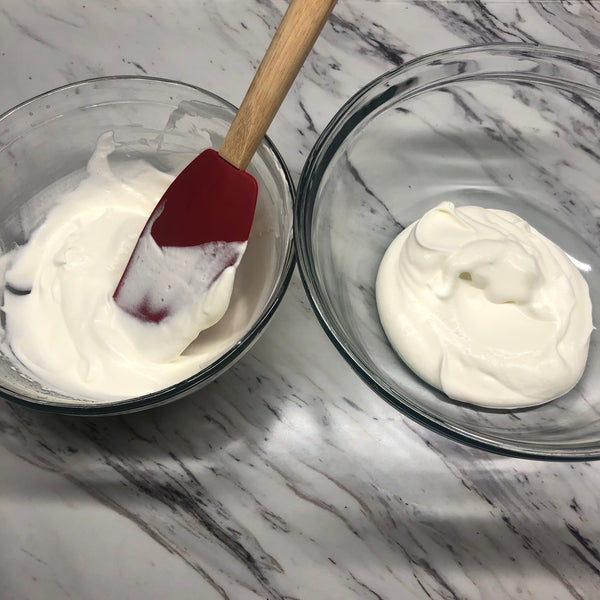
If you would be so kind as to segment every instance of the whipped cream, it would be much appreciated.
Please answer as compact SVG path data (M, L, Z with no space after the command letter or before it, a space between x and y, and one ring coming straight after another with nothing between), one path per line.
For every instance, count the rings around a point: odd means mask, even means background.
M417 375L455 400L496 408L511 408L538 405L565 394L579 381L586 363L590 336L593 329L591 304L588 287L582 275L562 250L513 213L474 206L457 207L445 201L401 232L388 248L379 267L376 284L377 307L384 330L396 352Z
M167 361L177 357L201 332L215 324L223 317L230 303L236 272L248 242L212 242L190 247L158 246L150 234L152 220L141 236L132 254L131 263L126 279L119 288L119 307L137 306L142 297L150 314L168 313L157 323L146 320L131 312L119 315L123 326L142 352L154 360Z
M247 328L252 311L246 303L244 294L240 292L227 323L217 325L198 338L198 332L214 325L228 309L234 283L235 265L224 270L215 280L212 273L210 290L194 305L193 314L178 311L158 324L143 322L120 309L113 300L112 295L148 218L173 178L142 161L128 162L112 170L107 159L115 147L109 134L101 137L87 168L87 176L73 188L49 195L54 205L26 243L3 258L6 265L4 301L5 325L4 351L14 356L21 369L45 385L65 394L100 400L128 398L163 389L195 373L234 344ZM172 263L186 275L197 266L199 252L186 249L173 249ZM257 286L263 285L261 278L257 277ZM188 296L179 298L185 303Z

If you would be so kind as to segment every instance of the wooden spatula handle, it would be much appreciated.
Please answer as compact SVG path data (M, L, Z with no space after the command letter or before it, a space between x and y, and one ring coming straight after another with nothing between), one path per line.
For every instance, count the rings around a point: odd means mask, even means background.
M237 168L245 170L279 108L335 5L337 0L292 0L258 69L219 152L220 156Z

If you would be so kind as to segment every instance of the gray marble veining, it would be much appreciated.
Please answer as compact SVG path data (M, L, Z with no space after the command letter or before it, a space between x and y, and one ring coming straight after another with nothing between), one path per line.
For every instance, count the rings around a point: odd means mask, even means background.
M407 420L368 390L337 354L314 318L297 276L265 335L231 371L191 398L151 411L114 418L78 419L35 413L2 401L0 405L0 596L2 600L131 598L279 599L530 599L587 600L600 596L599 463L547 463L498 457L456 444ZM287 3L282 0L178 0L162 4L146 0L72 3L65 0L5 0L0 7L0 112L42 91L79 79L112 74L144 74L181 80L210 89L238 105ZM600 4L596 2L465 2L341 0L269 132L296 178L316 137L345 100L373 77L426 52L470 43L520 41L553 44L600 54Z

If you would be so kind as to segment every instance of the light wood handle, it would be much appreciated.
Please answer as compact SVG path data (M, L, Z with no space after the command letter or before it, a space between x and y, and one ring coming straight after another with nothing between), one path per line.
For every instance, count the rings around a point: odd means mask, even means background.
M253 79L239 110L226 136L219 152L220 156L237 168L245 170L267 130L335 5L337 0L292 0Z

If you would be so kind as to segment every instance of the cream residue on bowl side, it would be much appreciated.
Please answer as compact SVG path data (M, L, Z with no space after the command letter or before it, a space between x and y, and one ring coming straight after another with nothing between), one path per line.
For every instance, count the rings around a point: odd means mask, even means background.
M511 408L537 405L559 397L576 385L585 368L592 325L592 310L588 287L582 275L562 250L513 213L474 206L457 207L445 201L401 232L388 248L379 268L376 285L377 305L382 325L393 347L408 366L423 379L456 400L497 408Z

